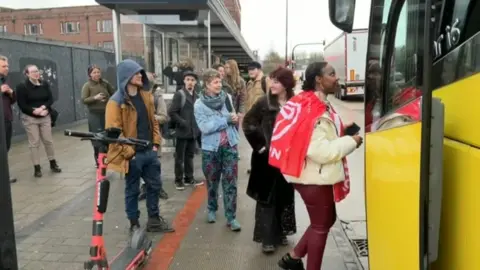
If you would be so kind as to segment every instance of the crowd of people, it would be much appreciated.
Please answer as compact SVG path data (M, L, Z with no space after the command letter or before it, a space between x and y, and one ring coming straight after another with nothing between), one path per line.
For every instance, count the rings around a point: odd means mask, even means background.
M267 254L274 253L279 245L288 245L287 237L297 232L294 192L298 192L306 205L310 220L310 225L294 248L277 262L282 269L305 270L302 260L308 253L307 270L320 270L329 231L336 219L335 203L344 199L349 194L349 173L346 157L362 144L363 140L358 134L348 135L344 131L354 123L344 123L325 97L339 89L335 70L326 62L311 63L305 71L302 90L299 94L295 94L296 81L292 70L281 66L269 74L263 74L261 63L253 62L248 65L249 82L243 81L236 60L229 60L224 64L217 64L199 74L190 60L182 62L173 69L170 64L162 74L178 84L171 103L168 107L163 97L164 90L152 73L148 73L134 60L124 60L117 67L118 89L102 78L102 69L94 64L87 69L88 80L83 87L81 98L88 110L88 127L90 132L98 132L111 127L120 128L123 136L152 141L151 147L138 147L110 145L107 156L108 168L125 175L125 210L132 231L140 228L139 200L145 199L147 208L146 230L153 232L175 232L173 226L160 215L159 199L168 199L161 177L161 155L162 137L175 138L175 185L177 190L184 190L186 186L206 185L208 192L206 223L217 223L219 186L222 185L225 222L233 232L241 231L241 225L236 215L240 132L243 132L252 150L251 165L246 193L255 201L253 241L261 243L262 251ZM29 65L24 69L25 81L13 89L5 82L8 71L8 59L0 55L0 79L8 150L10 145L13 114L11 108L16 101L21 112L21 119L27 135L35 177L42 177L39 156L40 141L44 145L52 172L62 172L55 158L51 128L58 113L52 108L53 100L49 85L40 78L37 66ZM194 177L194 159L197 152L201 154L204 182ZM95 165L98 166L99 145L93 144Z

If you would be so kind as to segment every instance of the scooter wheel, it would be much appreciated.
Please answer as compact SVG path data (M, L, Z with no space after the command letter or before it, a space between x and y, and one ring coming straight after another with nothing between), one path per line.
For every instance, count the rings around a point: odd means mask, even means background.
M142 229L140 228L133 231L130 243L131 248L134 249L141 249L145 240L146 236L146 232L145 229Z

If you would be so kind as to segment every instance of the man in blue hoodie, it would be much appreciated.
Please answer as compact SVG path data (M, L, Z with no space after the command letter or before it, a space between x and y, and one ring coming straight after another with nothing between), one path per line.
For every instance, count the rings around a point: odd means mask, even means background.
M117 67L117 77L119 84L119 88L108 101L106 108L106 128L120 128L122 132L121 136L151 141L152 147L143 148L114 144L110 145L107 155L109 169L125 174L125 200L126 212L132 230L140 227L139 219L140 213L138 206L138 197L140 193L140 178L144 179L146 186L146 201L148 216L147 231L154 232L174 232L173 228L165 219L160 216L159 207L159 193L162 187L160 176L161 172L161 166L156 154L161 143L159 127L154 116L155 109L153 96L149 90L149 81L143 68L132 60L128 59L121 62Z

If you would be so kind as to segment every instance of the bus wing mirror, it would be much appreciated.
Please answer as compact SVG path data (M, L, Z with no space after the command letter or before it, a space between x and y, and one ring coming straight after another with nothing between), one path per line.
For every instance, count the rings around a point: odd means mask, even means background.
M331 21L333 25L345 32L350 33L352 32L353 28L354 17L356 0L329 0L329 16Z

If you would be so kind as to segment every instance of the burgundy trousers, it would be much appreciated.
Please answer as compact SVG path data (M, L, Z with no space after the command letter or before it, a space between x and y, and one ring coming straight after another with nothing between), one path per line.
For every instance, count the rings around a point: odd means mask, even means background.
M308 253L307 262L307 270L320 270L322 265L323 257L329 231L335 222L336 218L336 213L333 192L333 186L328 185L307 185L295 184L294 186L301 196L306 206L310 220L310 226L309 226L296 246L294 250L295 255L304 258Z

